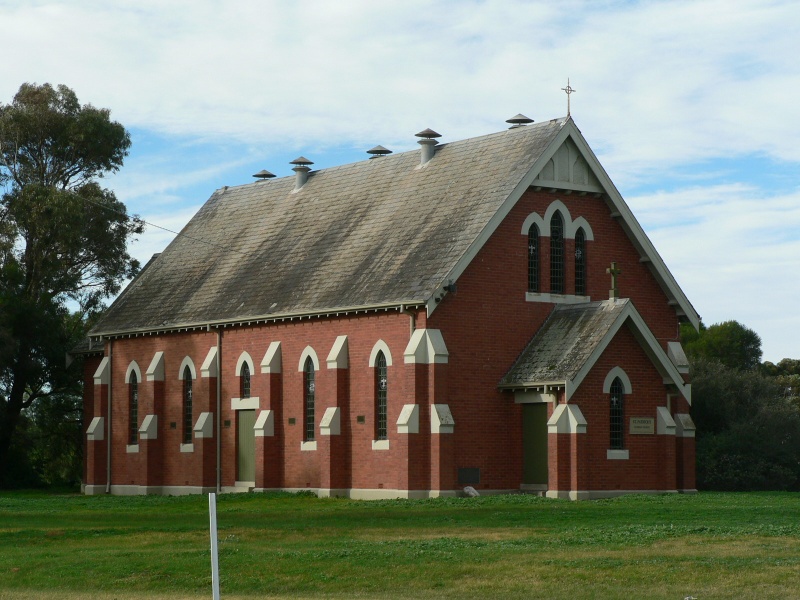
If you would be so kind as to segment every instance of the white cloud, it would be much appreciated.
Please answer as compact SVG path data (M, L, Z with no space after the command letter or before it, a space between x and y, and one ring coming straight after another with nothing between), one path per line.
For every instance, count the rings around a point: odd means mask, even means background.
M568 74L576 88L575 113L590 139L596 139L620 169L634 172L660 161L671 163L713 155L757 150L792 160L800 159L798 132L786 132L785 124L800 117L796 98L800 77L795 59L795 34L787 24L797 21L800 11L793 2L740 1L734 7L723 1L649 2L574 2L549 5L510 0L498 2L377 2L297 3L233 0L221 5L213 2L13 3L2 12L9 46L27 49L25 61L6 61L0 68L3 96L8 97L22 80L65 82L95 103L111 107L127 126L147 127L172 134L234 138L250 143L285 144L287 139L332 145L379 136L392 143L407 142L419 128L434 126L450 140L493 130L518 110L540 119L564 114L563 85Z
M628 198L629 204L656 247L707 325L733 319L741 322L762 335L765 358L776 362L782 358L800 356L795 336L791 333L800 322L796 307L800 291L800 278L795 276L800 259L800 191L784 195L772 195L761 190L741 185L683 188L679 191Z
M303 2L240 0L135 0L98 1L8 0L0 4L4 51L16 58L0 62L0 101L8 101L23 81L66 83L85 102L112 108L112 116L130 128L147 132L166 143L131 156L121 174L108 180L122 199L146 218L178 230L223 177L254 161L281 175L278 168L299 153L324 164L326 152L382 144L396 151L414 147L414 132L433 126L446 141L496 131L517 111L540 121L565 114L567 101L561 89L569 75L573 87L572 110L578 125L707 323L735 317L762 334L770 360L800 355L788 325L797 324L792 300L800 291L790 275L798 263L798 193L777 192L765 174L731 172L728 161L723 184L715 178L721 167L715 161L758 157L762 160L800 164L800 64L796 58L800 5L794 0L565 1L557 2L450 0ZM154 231L135 246L137 255L148 255L167 239ZM642 195L642 189L670 191Z

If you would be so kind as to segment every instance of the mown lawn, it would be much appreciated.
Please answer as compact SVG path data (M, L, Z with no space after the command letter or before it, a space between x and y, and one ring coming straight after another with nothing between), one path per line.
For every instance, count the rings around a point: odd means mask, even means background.
M612 500L579 502L549 500L523 495L417 501L355 501L283 494L227 495L218 498L222 598L488 598L800 598L800 495L788 493L704 494L695 495L630 496ZM121 497L8 493L0 495L0 598L49 600L56 598L146 599L211 598L207 497Z

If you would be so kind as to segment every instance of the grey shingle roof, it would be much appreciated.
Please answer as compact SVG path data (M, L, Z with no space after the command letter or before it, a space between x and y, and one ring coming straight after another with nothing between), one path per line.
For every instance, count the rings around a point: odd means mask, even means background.
M548 318L526 347L510 370L501 380L499 386L503 388L525 387L539 384L564 382L573 380L625 310L629 302L629 299L569 305L557 305Z
M293 194L294 176L217 190L175 239L119 297L91 333L97 335L150 330L288 314L326 312L334 309L429 301L449 273L567 121L559 119L438 146L435 157L422 169L418 150L312 172L303 188Z

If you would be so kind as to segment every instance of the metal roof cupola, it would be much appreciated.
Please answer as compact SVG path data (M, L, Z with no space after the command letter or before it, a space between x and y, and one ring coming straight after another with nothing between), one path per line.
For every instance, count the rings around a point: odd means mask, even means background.
M512 125L508 128L511 129L521 127L534 122L534 120L529 118L526 115L518 114L513 117L506 120L506 123L510 123Z
M417 142L422 146L421 151L421 165L425 165L433 158L435 151L435 146L439 143L434 139L442 136L438 133L429 128L428 128L414 135L417 137L422 138Z
M392 151L380 145L378 145L373 148L366 151L370 155L370 160L384 156L392 153Z
M302 188L307 181L310 169L309 165L315 164L311 161L303 156L300 156L289 163L297 166L292 169L296 175L295 186L294 190L296 191Z
M264 181L268 179L276 177L274 174L263 168L262 170L252 176L259 181Z

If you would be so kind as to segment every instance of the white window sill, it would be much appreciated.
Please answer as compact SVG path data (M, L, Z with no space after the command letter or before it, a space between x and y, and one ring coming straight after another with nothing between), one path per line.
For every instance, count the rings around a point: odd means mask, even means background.
M389 440L372 440L372 450L389 450L390 446Z
M539 302L563 304L573 304L590 302L592 297L586 296L559 294L526 292L526 302Z
M194 445L193 443L185 444L181 443L183 444L180 444L180 452L183 453L193 453L194 451Z
M305 442L301 442L301 451L316 451L317 449L317 442L315 441L303 441Z
M629 450L613 450L609 449L607 452L607 460L629 460Z
M127 445L126 448L126 452L129 453L139 453L139 445L137 444L133 444L131 445Z

